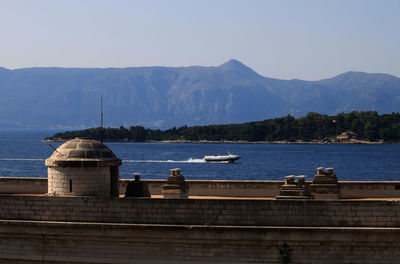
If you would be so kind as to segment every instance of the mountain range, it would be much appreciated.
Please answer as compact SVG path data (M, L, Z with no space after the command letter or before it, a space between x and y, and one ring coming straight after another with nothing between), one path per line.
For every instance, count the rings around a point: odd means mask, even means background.
M26 127L87 127L99 125L100 107L100 97L103 97L104 120L106 126L126 126L141 125L147 127L167 128L172 126L235 123L260 120L288 115L301 116L311 112L333 115L342 112L373 110L382 113L400 112L400 78L386 74L374 74L359 72L347 72L332 78L317 81L285 80L264 77L237 60L230 60L224 64L214 67L191 66L187 67L141 67L119 68L27 68L11 70L0 67L0 126L5 127L21 126Z

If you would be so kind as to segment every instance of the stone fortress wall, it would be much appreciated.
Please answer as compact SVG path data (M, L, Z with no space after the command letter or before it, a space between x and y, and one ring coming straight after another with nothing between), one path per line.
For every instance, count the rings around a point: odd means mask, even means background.
M397 263L400 257L399 244L400 231L396 228L375 228L371 229L351 228L301 227L235 226L186 225L125 224L78 222L45 222L0 220L0 263L61 263L65 264L80 263L198 263L211 263L303 263Z
M46 162L51 176L49 182L44 178L0 178L0 263L56 263L61 264L84 263L182 263L186 264L219 263L305 263L398 263L400 258L400 182L338 182L332 168L318 168L312 182L306 182L304 176L286 176L284 181L186 181L178 169L173 169L166 180L140 180L140 175L135 175L135 180L119 180L118 166L122 163L107 147L100 142L84 138L77 138L61 145Z
M229 199L182 199L144 198L124 198L84 197L18 196L0 195L0 219L7 220L64 221L93 222L149 224L209 225L238 226L270 226L345 227L395 227L400 226L400 200L346 200L342 201L314 200L307 201L301 200L273 200Z
M340 182L340 187L361 194L361 199L320 200L313 199L273 200L283 182L277 181L187 181L190 194L219 195L218 199L207 196L187 199L92 197L87 196L65 197L43 196L47 189L47 178L0 178L0 189L3 193L0 197L0 263L49 263L397 263L400 258L400 204L398 182ZM161 195L161 187L165 180L146 180L153 195ZM121 193L129 180L120 180ZM374 199L365 199L369 196L382 197Z

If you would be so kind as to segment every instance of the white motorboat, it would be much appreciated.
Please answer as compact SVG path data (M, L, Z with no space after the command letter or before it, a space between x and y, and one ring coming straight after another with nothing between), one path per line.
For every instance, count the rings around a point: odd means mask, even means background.
M204 156L203 159L204 161L209 162L220 162L233 163L237 160L241 158L240 157L239 155L229 154L227 155L212 155Z

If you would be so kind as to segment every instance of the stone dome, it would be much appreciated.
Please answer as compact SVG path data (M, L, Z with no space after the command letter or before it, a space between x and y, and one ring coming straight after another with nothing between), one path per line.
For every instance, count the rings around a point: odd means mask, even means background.
M115 156L113 152L106 146L99 141L88 138L76 138L66 142L56 149L52 155L45 161L45 165L49 167L86 167L109 166L115 166L121 164L121 160Z

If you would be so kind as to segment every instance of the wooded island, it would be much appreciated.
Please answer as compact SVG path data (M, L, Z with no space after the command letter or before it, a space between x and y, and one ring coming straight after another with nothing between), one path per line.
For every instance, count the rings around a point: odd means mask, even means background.
M400 113L396 113L379 115L376 111L366 111L362 112L354 111L350 113L343 113L333 116L324 115L312 112L303 117L297 118L290 115L283 117L254 122L239 124L211 125L203 126L183 126L178 128L174 127L166 130L145 128L141 126L134 126L127 128L122 126L118 128L92 128L83 130L58 133L44 140L62 141L78 137L88 137L99 140L129 142L155 142L165 141L188 142L259 142L329 142L356 143L381 142L394 143L400 141Z

